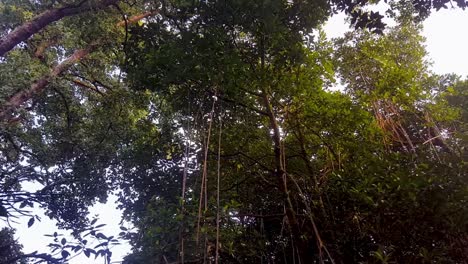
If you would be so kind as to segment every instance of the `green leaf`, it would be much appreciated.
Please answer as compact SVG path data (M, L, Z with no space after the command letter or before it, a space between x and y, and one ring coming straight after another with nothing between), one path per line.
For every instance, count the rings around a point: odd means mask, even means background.
M106 224L101 224L96 226L93 228L97 228L95 229L100 228L106 226Z
M3 205L0 204L0 217L8 217L8 213L6 209Z
M64 250L61 252L61 254L63 259L69 258L67 257L71 255L70 254L68 251Z
M35 221L35 217L31 217L28 222L27 224L29 229L32 225L33 225Z

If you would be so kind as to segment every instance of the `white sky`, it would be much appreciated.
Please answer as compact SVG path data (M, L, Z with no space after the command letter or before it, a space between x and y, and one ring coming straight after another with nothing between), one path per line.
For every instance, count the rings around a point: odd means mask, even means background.
M438 12L434 12L424 24L424 29L423 34L427 40L427 50L429 53L429 57L434 62L432 70L438 74L451 73L455 73L464 77L467 77L468 73L468 35L465 30L468 25L468 11L465 11L458 9L452 10L442 10Z
M455 73L464 77L468 76L468 34L464 33L463 28L468 25L468 13L458 9L453 10L442 10L434 13L425 21L423 34L427 39L427 50L429 53L429 57L433 62L432 70L436 73ZM17 236L19 240L24 246L24 252L29 253L36 250L47 252L47 244L52 242L50 238L43 235L52 233L56 230L54 221L49 220L46 216L42 216L42 221L34 224L32 228L27 228L27 223L28 219L23 219L20 224L13 226L17 228ZM116 205L115 197L111 197L107 204L98 204L91 209L91 216L96 215L100 217L99 223L105 223L108 225L103 228L104 234L117 236L120 231L119 224L121 217L121 212L115 209ZM345 15L336 15L330 19L324 29L329 37L338 37L348 30L348 26L344 23ZM130 250L129 245L124 245L113 248L113 263L118 263ZM93 258L88 259L83 255L70 261L71 264L95 263L104 263L102 259L93 260Z

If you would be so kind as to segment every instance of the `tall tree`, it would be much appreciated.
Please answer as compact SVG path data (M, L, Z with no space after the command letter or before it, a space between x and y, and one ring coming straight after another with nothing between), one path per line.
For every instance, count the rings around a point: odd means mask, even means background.
M359 31L341 42L339 52L333 55L333 45L313 31L335 11L345 10L357 27L384 33L380 14L365 11L369 1L140 1L134 2L84 1L84 9L71 18L64 15L25 35L24 43L9 51L0 63L1 107L1 204L7 216L36 202L47 208L47 214L59 220L61 227L73 229L76 236L92 224L85 218L89 205L106 199L107 193L115 189L127 217L138 229L137 234L127 230L121 234L132 241L135 253L127 257L126 263L208 262L212 260L247 263L269 262L288 263L389 261L422 262L428 259L461 261L466 254L462 249L466 239L465 178L463 158L452 150L463 149L459 103L464 85L458 83L456 92L427 71L417 30L408 26L381 36ZM1 7L12 12L2 24L5 39L49 12L72 6L72 1L21 1L5 3ZM336 67L348 84L348 94L328 92ZM415 8L410 14L424 15L431 9L441 7L449 1L413 1ZM21 182L38 182L43 188L35 193L23 192ZM451 115L441 116L447 109Z

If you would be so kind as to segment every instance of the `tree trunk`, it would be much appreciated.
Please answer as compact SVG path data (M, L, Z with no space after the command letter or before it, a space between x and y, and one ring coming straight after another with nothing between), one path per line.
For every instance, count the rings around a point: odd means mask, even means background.
M312 263L312 255L309 251L309 245L308 240L303 238L303 233L301 230L290 196L287 181L287 174L283 160L284 154L281 145L281 138L280 129L267 92L264 90L262 94L263 103L269 118L270 123L270 127L273 131L272 139L274 144L275 165L276 167L275 173L278 181L278 187L283 193L285 204L286 216L290 226L293 237L297 245L298 253L301 263Z

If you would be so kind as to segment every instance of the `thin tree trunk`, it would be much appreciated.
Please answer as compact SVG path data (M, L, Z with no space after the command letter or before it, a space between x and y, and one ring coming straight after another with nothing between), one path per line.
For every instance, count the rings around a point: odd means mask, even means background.
M203 165L202 180L201 184L200 193L198 213L197 230L196 235L196 239L197 245L199 242L201 224L203 199L204 201L204 205L205 211L207 208L207 172L207 168L208 154L210 142L213 119L214 115L215 105L217 98L213 98L212 108L210 114L210 119L208 125L207 138L205 142L205 148Z
M270 127L273 131L271 138L274 145L275 167L276 165L275 173L278 183L278 187L283 193L285 204L285 211L286 217L290 226L293 237L296 240L300 259L301 257L303 263L312 263L312 260L308 251L308 242L303 238L301 230L289 193L287 181L287 174L285 166L285 162L283 162L283 149L281 145L281 137L280 128L270 100L269 90L267 89L268 85L263 81L267 78L263 74L265 74L266 65L265 58L265 39L262 37L260 41L260 64L262 72L262 90L260 96L261 101L260 103L264 105L266 113L269 119Z
M217 166L217 193L216 198L217 202L216 223L216 241L215 264L219 264L219 248L220 242L219 244L220 232L220 187L221 165L221 153L222 131L222 115L220 118L219 130L218 141L218 145Z
M302 237L302 233L294 210L294 207L290 198L287 181L287 176L286 172L282 158L284 154L283 154L281 146L281 138L280 129L275 115L273 111L269 97L265 90L263 91L262 96L264 106L269 117L270 127L273 131L272 139L274 144L274 150L276 171L275 172L278 182L279 188L283 193L285 201L285 211L287 219L291 228L294 239L296 239L299 254L302 259L304 263L310 263L306 261L308 261L309 253L307 252L308 244Z

